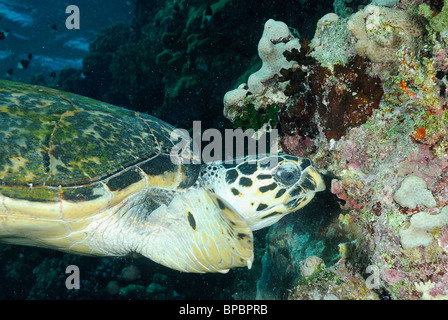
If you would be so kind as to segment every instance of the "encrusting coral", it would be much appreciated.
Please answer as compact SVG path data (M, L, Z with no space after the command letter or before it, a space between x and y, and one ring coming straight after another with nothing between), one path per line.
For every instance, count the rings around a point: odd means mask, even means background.
M323 30L323 29L326 25L331 24L339 20L339 16L337 14L333 13L329 13L325 15L318 21L316 28L316 31L314 35L314 37L311 43L310 42L310 46L312 49L320 45L321 41L321 34Z
M354 49L352 44L353 40L353 36L347 27L347 23L345 19L340 19L335 13L326 15L320 25L318 24L316 32L311 42L310 47L311 51L309 55L317 60L321 66L326 67L331 70L334 70L334 64L345 65L356 55L356 50Z
M401 184L400 188L396 191L393 198L399 204L404 207L415 209L419 205L423 205L428 208L436 207L436 202L434 198L429 190L427 190L426 182L422 178L415 176L410 176L405 178Z
M403 11L373 5L369 5L363 10L359 11L351 16L347 23L347 27L353 34L357 40L356 47L358 54L363 57L368 57L370 61L378 63L388 63L396 61L395 53L403 45L415 52L421 47L421 39L425 33L423 21L420 16Z
M448 225L448 207L444 207L439 214L431 215L427 212L419 212L413 215L410 220L410 225L408 228L400 230L400 235L402 247L406 250L420 246L428 247L434 240L434 237L431 233L431 231L437 228L442 228Z

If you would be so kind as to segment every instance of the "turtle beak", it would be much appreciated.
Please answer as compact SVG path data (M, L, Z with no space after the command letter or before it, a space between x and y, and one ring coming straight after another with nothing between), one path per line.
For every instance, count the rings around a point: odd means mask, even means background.
M310 191L313 190L316 192L324 191L326 188L324 181L322 177L313 166L310 166L305 169L305 171L302 175L301 181L304 181L300 184L306 188L306 186L308 187Z
M289 191L289 195L292 200L286 203L286 207L290 210L296 210L302 208L312 200L316 192L324 191L326 187L324 181L322 177L313 166L310 165L303 170L300 180L296 184L296 186Z
M290 195L293 197L300 194L315 193L315 192L324 191L326 187L324 181L322 177L315 168L311 164L302 170L301 176L295 187L290 191Z

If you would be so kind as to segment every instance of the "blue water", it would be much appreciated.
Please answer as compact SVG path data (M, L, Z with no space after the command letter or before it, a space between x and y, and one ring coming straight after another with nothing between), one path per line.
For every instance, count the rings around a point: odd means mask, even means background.
M10 30L6 39L0 42L0 76L4 78L7 71L12 68L14 72L12 78L16 81L29 82L32 76L40 73L49 78L51 72L58 72L62 69L70 67L77 68L82 68L82 59L88 51L89 45L96 37L98 31L107 26L121 22L128 23L132 20L134 6L130 3L122 0L98 1L81 0L75 2L80 10L80 30L68 30L65 26L66 19L70 15L65 13L67 6L75 3L68 1L53 1L49 0L35 1L18 0L12 1L0 0L0 30ZM27 69L17 69L17 65L20 60L26 59L29 53L32 53L32 61Z

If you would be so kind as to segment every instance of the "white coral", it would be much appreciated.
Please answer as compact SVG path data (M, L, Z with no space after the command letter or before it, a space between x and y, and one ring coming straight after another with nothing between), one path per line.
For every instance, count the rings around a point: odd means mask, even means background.
M293 37L289 30L288 26L283 22L270 19L265 23L263 34L258 45L258 53L263 63L260 69L249 77L248 82L249 91L255 94L261 94L264 90L265 86L265 82L271 79L276 75L280 75L280 70L283 68L289 69L293 66L294 62L288 62L283 54L285 51L289 51L295 48L299 50L301 46L298 39Z
M277 94L281 91L284 91L289 81L279 82L277 79L282 68L289 69L293 67L294 61L287 61L283 53L295 49L300 50L301 46L299 40L292 35L287 25L280 21L269 19L265 24L263 34L258 45L258 53L262 61L262 67L257 71L249 76L247 84L242 84L236 89L230 91L225 94L223 99L224 107L224 114L232 121L237 112L236 107L241 107L244 102L245 97L250 95L253 101L259 100L264 103L253 103L257 107L261 104L275 103L280 104L286 103L287 99L284 94Z
M410 226L406 229L402 229L399 233L401 240L402 247L406 250L420 246L428 246L433 242L434 238L430 231L448 225L448 205L442 209L440 213L435 215L431 215L426 212L420 212L413 215L410 220Z
M319 268L323 268L326 266L325 265L322 259L314 255L308 257L304 260L299 263L300 272L303 277L307 278L309 277L319 270Z
M426 182L422 178L415 176L409 176L404 179L399 189L395 193L393 197L396 202L402 206L412 209L415 209L417 205L423 205L428 208L432 208L436 206L436 202L431 192L427 188Z

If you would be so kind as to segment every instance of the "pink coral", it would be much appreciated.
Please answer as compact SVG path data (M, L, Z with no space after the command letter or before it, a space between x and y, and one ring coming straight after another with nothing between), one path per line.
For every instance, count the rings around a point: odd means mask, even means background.
M438 239L438 243L441 248L447 253L448 253L448 232L446 230L442 230L442 236Z
M335 194L339 199L345 200L346 198L346 196L344 192L344 187L340 182L339 180L335 179L334 178L331 182L331 193Z
M442 49L438 50L435 54L436 60L436 65L439 69L445 73L447 73L448 71L448 48L446 49Z
M342 160L345 160L346 164L350 164L350 166L358 168L362 168L364 167L363 163L365 163L365 159L362 158L365 156L361 150L359 150L360 145L351 140L347 140L343 138L337 143L337 151L339 151L339 155Z
M444 274L441 278L440 281L436 282L434 286L429 292L430 295L434 297L440 296L444 296L448 295L448 274Z
M387 269L383 274L383 279L390 284L394 284L401 280L402 280L402 274L401 272L394 269Z
M430 187L440 179L442 175L443 170L448 169L448 160L446 157L440 158L435 157L431 152L428 145L420 144L418 148L407 157L407 159L400 164L399 173L400 176L415 175L425 180Z
M315 148L314 145L313 141L308 137L303 137L297 134L296 135L286 136L283 137L281 141L282 148L283 148L285 152L299 156L303 157L305 156Z

